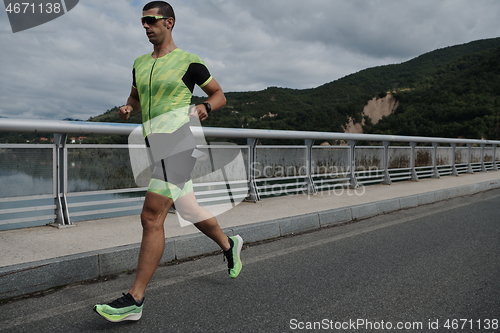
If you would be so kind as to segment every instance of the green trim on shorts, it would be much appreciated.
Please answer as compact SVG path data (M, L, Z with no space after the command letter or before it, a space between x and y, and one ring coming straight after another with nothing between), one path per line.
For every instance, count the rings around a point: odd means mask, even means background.
M148 191L156 193L170 198L175 201L181 197L193 191L193 187L192 180L187 181L182 189L175 185L164 181L152 178L149 184Z

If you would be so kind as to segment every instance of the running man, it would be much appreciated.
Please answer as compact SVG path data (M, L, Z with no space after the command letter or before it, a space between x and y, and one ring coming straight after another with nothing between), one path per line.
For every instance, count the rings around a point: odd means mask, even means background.
M175 204L177 212L220 246L228 263L229 277L236 278L242 269L240 254L243 242L240 236L227 237L222 231L216 218L209 212L198 205L194 194L190 173L194 164L193 152L196 145L192 134L189 129L189 117L197 117L202 121L206 119L211 111L223 107L226 101L223 91L200 58L177 48L172 37L172 30L175 24L175 15L171 6L163 1L153 1L144 6L141 21L149 40L154 46L153 52L139 57L135 60L133 68L133 83L130 95L125 106L120 107L118 114L121 119L128 120L131 115L142 112L143 131L153 169L141 216L143 232L138 264L135 279L127 294L110 303L95 305L93 310L109 321L139 320L142 315L145 291L161 259L165 246L164 223L170 208ZM189 111L195 83L209 96L206 102L195 106L194 110Z

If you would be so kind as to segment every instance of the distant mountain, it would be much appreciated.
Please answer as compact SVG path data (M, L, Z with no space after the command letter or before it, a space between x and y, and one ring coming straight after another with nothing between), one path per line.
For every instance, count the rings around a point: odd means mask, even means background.
M84 121L84 120L72 118L66 118L61 120L65 121Z

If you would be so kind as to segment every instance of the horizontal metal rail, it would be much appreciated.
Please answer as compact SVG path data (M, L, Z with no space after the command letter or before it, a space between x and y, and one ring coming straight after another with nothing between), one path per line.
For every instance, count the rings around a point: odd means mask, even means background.
M193 134L217 138L247 138L247 144L239 146L227 144L198 146L199 149L245 149L247 180L208 181L194 184L196 194L200 196L199 203L208 203L229 199L228 190L232 199L245 198L252 201L259 201L261 196L280 195L291 193L315 194L319 190L329 190L333 187L346 186L353 188L360 186L379 183L388 184L394 181L409 180L417 181L422 178L438 178L442 176L498 170L497 146L500 141L488 140L460 139L383 135L250 129L191 127ZM92 195L103 195L142 192L147 188L130 188L81 192L68 192L68 149L111 149L144 148L144 145L108 145L66 144L67 136L77 134L128 135L141 125L133 124L54 121L0 118L0 132L54 133L54 144L0 144L0 150L40 148L51 148L53 152L53 194L10 198L0 198L0 202L5 208L0 210L0 214L12 214L54 210L55 214L2 220L0 224L10 224L39 221L43 218L53 218L59 226L71 225L71 217L137 210L142 206L130 204L144 200L143 196L131 198L68 203L67 199L79 198ZM282 165L281 175L270 165L256 167L269 150L280 150L281 154L295 154L293 166ZM42 204L38 206L9 208L6 204L11 202L54 198L54 205ZM257 145L263 139L304 140L304 145ZM325 155L336 155L340 162L324 165L322 170L315 162ZM339 140L346 142L348 146L313 146L314 142L332 141ZM402 166L389 167L392 153L407 160ZM106 204L127 204L127 207L108 208L95 210L91 208ZM382 146L357 146L357 141L368 142L381 142ZM418 156L424 156L432 162L423 165L416 160ZM389 145L396 142L410 144L405 147ZM90 207L91 211L72 211L83 207ZM373 160L360 161L365 155L370 155ZM276 152L272 151L266 158L273 159ZM448 153L445 164L440 159ZM293 168L291 172L282 172L289 167ZM423 147L416 144L432 145ZM334 171L327 168L335 166Z
M202 134L207 137L230 138L280 139L289 139L326 141L331 140L357 141L380 142L386 141L391 142L406 142L429 143L452 144L474 144L499 145L500 141L488 140L440 138L409 136L382 135L320 132L302 131L271 130L249 129L198 127L191 127L194 134ZM140 125L134 124L89 122L71 121L35 120L1 118L0 121L0 132L58 133L73 134L94 134L117 135L128 135Z

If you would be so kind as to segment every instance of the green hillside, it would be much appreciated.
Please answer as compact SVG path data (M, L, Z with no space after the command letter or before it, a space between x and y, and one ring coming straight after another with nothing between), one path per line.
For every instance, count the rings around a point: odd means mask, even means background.
M465 63L482 55L495 63L495 55L489 52L500 46L500 37L441 49L423 55L402 64L382 66L367 69L313 89L299 90L276 88L269 88L263 91L240 93L227 93L228 104L205 122L205 126L220 127L234 127L342 132L350 117L361 123L363 109L367 102L375 96L382 96L391 91L408 91L397 95L400 100L401 109L408 108L413 101L409 96L418 88L432 86L432 82L438 77L446 77L446 72L450 71L454 73L466 70ZM447 132L423 131L412 135L430 135L449 136ZM470 79L468 73L463 73L461 77L449 78L459 84L461 80L465 84ZM391 134L405 134L404 129L390 126ZM380 127L366 128L366 132L374 131L384 132L388 129ZM268 117L273 113L276 117ZM447 89L445 84L441 89Z
M445 66L435 73L420 81L412 90L396 92L395 98L399 101L400 105L394 114L384 118L374 126L365 126L364 131L370 133L448 137L480 138L496 140L500 139L500 47L467 55Z

